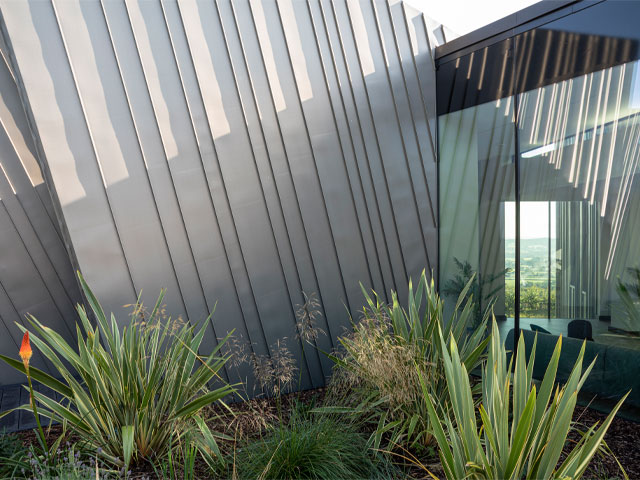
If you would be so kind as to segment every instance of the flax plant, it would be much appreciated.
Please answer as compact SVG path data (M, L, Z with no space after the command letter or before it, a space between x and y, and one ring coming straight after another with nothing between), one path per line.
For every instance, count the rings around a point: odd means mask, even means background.
M162 305L163 293L158 299L154 308L143 323L138 315L143 308L136 308L128 324L121 329L112 313L110 321L82 276L78 274L82 288L96 322L94 327L84 306L77 307L81 325L76 325L77 347L72 347L56 332L30 316L31 340L57 371L60 380L32 366L29 370L32 378L62 395L61 401L36 390L32 394L41 406L40 413L45 417L62 419L84 442L88 449L98 454L103 460L119 467L127 467L135 461L159 459L169 451L173 434L190 428L199 433L203 453L209 457L219 455L213 436L197 413L205 406L222 399L235 390L218 375L228 358L218 354L226 338L205 357L198 355L209 319L198 329L186 324L175 330L169 320L163 322L158 313ZM25 373L25 366L13 359L0 355L6 363ZM217 388L209 389L208 384L217 383Z
M482 370L482 398L477 417L468 373L455 342L446 339L439 333L452 409L452 415L440 408L430 391L427 381L421 374L423 396L440 450L440 458L447 479L579 479L584 473L594 455L601 446L605 434L626 396L621 399L601 425L595 424L585 432L563 461L559 462L570 431L578 394L593 367L595 360L583 372L584 343L566 384L562 386L556 385L556 374L560 357L562 338L559 338L541 383L537 387L532 378L535 355L535 342L527 363L523 336L519 340L515 362L507 360L507 352L497 333L493 334L486 364ZM492 332L498 331L494 317Z

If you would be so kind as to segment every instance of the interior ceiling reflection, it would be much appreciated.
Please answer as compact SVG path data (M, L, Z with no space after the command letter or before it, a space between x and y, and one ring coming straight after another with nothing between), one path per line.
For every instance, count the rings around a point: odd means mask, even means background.
M519 120L521 157L525 174L527 170L527 162L544 159L549 167L558 171L554 178L554 195L572 199L588 201L611 226L611 240L607 256L604 275L607 279L611 274L620 235L628 208L640 155L640 109L636 99L638 95L638 62L631 62L587 74L535 90L521 95ZM558 185L561 178L565 185ZM570 186L570 192L566 192L566 186Z

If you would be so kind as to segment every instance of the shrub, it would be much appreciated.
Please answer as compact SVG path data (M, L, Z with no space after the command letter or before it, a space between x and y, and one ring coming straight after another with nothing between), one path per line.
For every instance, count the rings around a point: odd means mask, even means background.
M374 432L370 438L373 448L379 448L384 437L392 449L395 445L420 450L430 449L433 442L429 417L423 401L419 372L426 381L430 395L441 405L448 405L448 392L445 379L441 347L437 335L441 328L445 337L457 344L468 370L474 370L480 363L488 341L486 337L486 315L477 327L469 331L468 326L475 323L473 297L467 294L473 283L473 277L461 291L453 315L445 321L443 313L443 302L435 290L433 281L429 283L423 270L415 294L410 280L407 309L402 308L395 292L392 292L392 305L382 304L376 294L373 299L363 288L367 303L363 310L365 318L355 326L352 334L339 339L345 353L332 356L337 368L329 397L338 406L326 407L320 410L359 415L373 426ZM341 390L345 395L335 393Z
M326 415L321 415L305 412L301 406L294 406L288 425L281 424L272 428L263 438L249 442L246 447L239 451L236 460L239 477L250 479L282 479L287 478L320 479L379 478L376 460L368 448L366 439L351 425Z
M97 466L95 458L84 456L76 444L68 444L64 447L58 448L49 456L44 457L38 447L30 446L26 454L22 454L19 460L11 463L12 468L14 469L10 478L15 479L62 480L91 480L95 479L108 480L123 478L124 470L117 472Z
M492 309L493 298L503 289L505 275L511 271L509 267L499 272L483 275L479 272L475 272L471 264L467 261L452 257L457 268L458 272L454 277L447 280L442 287L442 291L443 295L455 299L459 298L460 293L464 290L467 292L465 298L467 300L472 297L476 300L474 307L474 319L471 326L477 326L484 319L484 314L480 309L484 307L485 312ZM497 281L499 286L494 286ZM470 283L471 287L467 287Z
M480 420L478 424L468 372L455 343L450 341L448 348L445 339L441 338L447 383L452 404L452 416L444 414L429 390L428 380L421 376L424 398L440 450L440 458L447 478L451 480L464 478L483 479L523 479L580 478L598 449L609 426L625 398L619 402L599 428L595 425L588 429L563 461L559 462L568 434L572 428L572 418L578 395L596 360L582 372L582 364L585 347L584 343L566 384L559 388L555 383L561 348L560 337L538 390L532 379L535 356L535 342L527 364L523 336L519 339L515 364L511 361L507 362L507 353L498 334L493 334L487 362L482 371L482 398L479 410ZM494 318L492 332L498 332Z
M552 288L550 293L546 285L542 286L534 284L529 284L520 286L520 314L521 318L547 318L549 312L548 307L550 302L551 319L554 317L556 310L556 289ZM513 317L515 314L515 286L513 280L505 285L505 315Z
M16 468L15 461L22 457L24 448L20 439L16 434L0 432L0 478L10 478L14 475Z
M30 376L63 396L61 402L40 392L33 392L41 413L46 417L63 419L74 433L78 435L92 452L98 452L104 460L121 467L137 460L159 458L166 454L175 431L192 427L210 436L197 414L206 405L219 400L232 392L233 388L220 380L219 372L227 359L217 355L222 342L206 357L199 357L198 352L209 320L199 329L162 319L161 313L162 293L149 316L143 316L144 307L138 301L127 326L120 330L113 314L110 321L83 278L79 275L82 288L97 322L97 327L93 327L83 306L77 306L83 330L77 325L77 348L72 347L61 336L32 317L28 317L32 330L31 340L56 369L62 380L57 379L34 367L30 367ZM19 361L0 355L5 362L24 373L24 365ZM222 385L210 391L206 386L215 379ZM27 404L21 409L31 409Z

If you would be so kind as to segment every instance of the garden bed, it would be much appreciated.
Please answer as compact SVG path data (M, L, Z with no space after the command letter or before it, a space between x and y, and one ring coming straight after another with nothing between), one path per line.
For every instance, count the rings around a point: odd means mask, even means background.
M262 398L230 405L232 413L218 405L208 408L207 414L211 428L236 439L236 441L221 442L221 447L226 454L232 456L237 442L259 438L270 427L279 423L278 408L274 400ZM615 418L605 437L606 443L631 479L640 478L640 451L637 447L640 443L640 425L621 418ZM603 454L595 456L584 477L588 479L607 479L624 478L615 458L610 455ZM283 396L281 405L283 418L287 422L293 405L298 402L311 406L320 404L325 394L325 389L317 389ZM585 426L604 421L606 415L590 408L577 406L573 421ZM152 465L142 465L132 472L130 479L153 479L157 477ZM437 457L420 459L437 478L444 478L443 470ZM204 462L198 459L194 468L195 478L200 479L216 478ZM424 479L429 478L420 468L404 468L404 479ZM25 447L37 441L35 431L26 431L18 433ZM48 431L48 441L54 441L60 434L63 428L59 425L55 425ZM578 438L577 434L571 434L565 450L569 450ZM79 440L70 435L68 441L72 443Z
M605 441L612 452L623 467L631 480L640 478L640 434L640 424L616 417L613 421L605 437ZM624 478L615 459L611 455L596 455L590 465L584 478L605 479ZM587 407L577 406L573 420L583 426L582 430L586 430L586 426L590 426L597 422L602 423L606 417L606 414ZM578 438L573 433L569 438L574 441Z
M35 345L49 344L43 351L56 361L52 348L73 366L72 373L59 361L56 366L69 381L66 385L29 366L31 348L26 331L19 354L22 362L7 358L2 359L62 394L62 403L36 392L33 397L43 415L68 419L70 436L66 437L62 426L0 437L0 477L81 480L141 479L186 480L213 478L315 478L325 480L356 478L395 479L446 478L453 480L477 475L484 478L624 478L619 462L631 478L640 478L639 425L574 404L588 373L579 354L569 379L560 381L556 376L562 343L557 344L541 383L532 382L532 356L527 367L523 339L511 365L494 321L487 312L479 319L471 298L448 319L443 318L443 303L423 272L415 294L409 293L409 311L402 308L395 297L392 305L383 305L367 295L362 319L339 340L342 349L331 357L335 365L328 388L285 394L296 387L297 366L283 339L275 344L270 357L241 355L233 348L226 354L219 354L223 341L206 358L197 354L207 326L164 324L156 309L141 323L142 306L136 307L126 330L106 321L106 314L94 300L92 308L99 324L97 328L83 315L84 334L78 329L78 352L32 318ZM239 358L248 361L263 395L270 394L272 399L258 398L229 406L220 401L235 394L247 398L246 385L227 385L218 374L226 362L238 367ZM312 304L299 309L300 338L312 344L319 331L312 325L317 315ZM583 438L581 434L596 424L604 425ZM94 298L89 288L83 283L87 298ZM74 382L73 371L82 377ZM106 347L96 339L106 338ZM479 378L467 373L476 370Z

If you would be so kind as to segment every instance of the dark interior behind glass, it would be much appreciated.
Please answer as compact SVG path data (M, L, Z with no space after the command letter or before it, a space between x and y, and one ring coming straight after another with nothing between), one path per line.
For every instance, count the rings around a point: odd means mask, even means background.
M569 365L586 339L586 359L597 361L585 388L605 399L615 399L633 387L628 403L640 406L640 61L639 1L607 0L562 17L456 58L453 54L439 62L437 76L439 127L440 242L440 284L444 286L466 267L477 272L483 306L493 300L501 334L510 343L522 329L528 350L538 332L538 351L535 374L541 376L558 336L563 335L563 364ZM516 287L516 268L520 271L519 296ZM516 209L521 214L517 225Z

